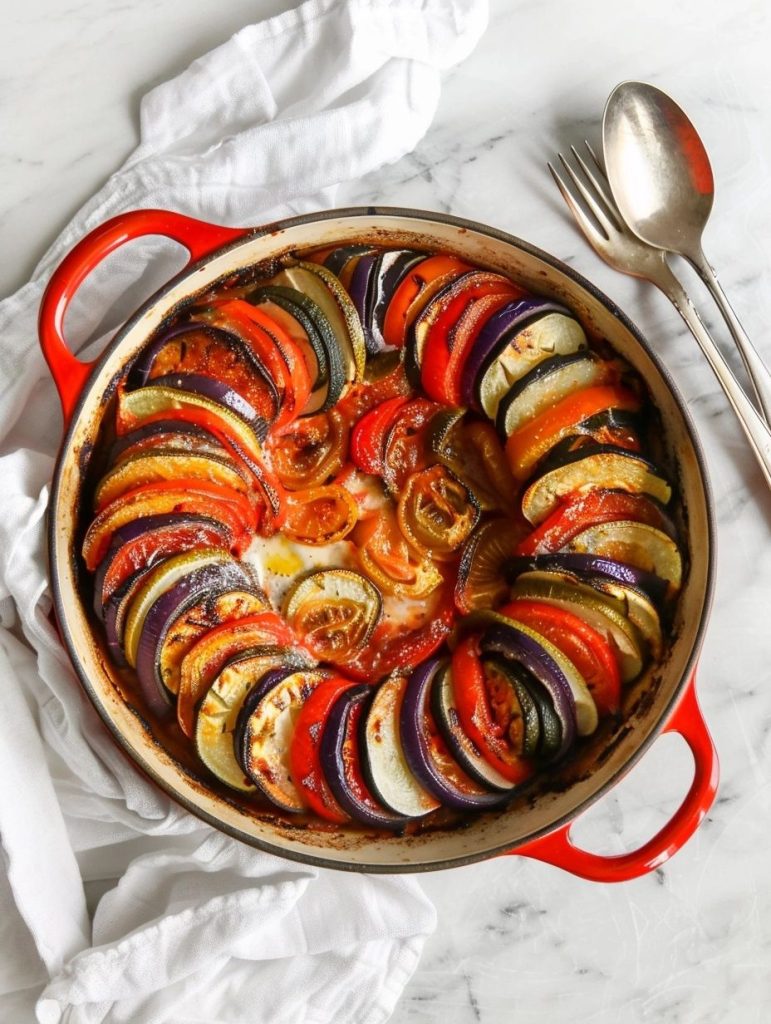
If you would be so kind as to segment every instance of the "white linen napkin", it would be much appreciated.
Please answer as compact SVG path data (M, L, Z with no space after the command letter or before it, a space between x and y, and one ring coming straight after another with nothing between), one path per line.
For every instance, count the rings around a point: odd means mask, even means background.
M156 790L118 750L83 694L50 620L44 525L49 483L62 427L54 391L36 344L36 315L45 283L58 261L83 234L124 208L164 207L220 223L243 227L332 203L336 184L356 178L409 152L428 128L439 98L441 72L471 52L487 22L486 0L308 0L300 8L248 27L144 98L141 108L141 141L134 153L63 231L24 288L0 304L0 669L5 694L0 763L0 836L5 869L0 872L0 1020L13 1024L36 1017L40 1024L239 1022L373 1024L388 1018L435 924L434 910L414 879L340 874L302 866L254 851L208 828ZM179 263L166 242L133 242L92 275L66 322L70 339L100 335L85 351L98 352L107 336Z

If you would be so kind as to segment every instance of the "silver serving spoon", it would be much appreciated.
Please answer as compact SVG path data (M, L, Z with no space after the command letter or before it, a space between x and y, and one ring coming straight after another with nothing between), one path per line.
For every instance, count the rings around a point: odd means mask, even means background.
M721 312L741 355L767 422L771 425L771 374L752 345L722 289L702 249L702 234L713 206L714 184L708 155L693 124L669 96L651 85L635 82L625 82L616 87L608 99L603 116L603 144L605 165L613 194L624 220L638 237L656 247L684 257L691 263L706 284Z

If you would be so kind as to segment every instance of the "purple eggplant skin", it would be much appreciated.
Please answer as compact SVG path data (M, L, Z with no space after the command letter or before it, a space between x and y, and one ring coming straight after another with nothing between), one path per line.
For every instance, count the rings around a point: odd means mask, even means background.
M480 332L465 363L462 382L462 404L471 408L481 409L478 399L477 387L492 362L505 345L509 343L514 333L533 320L548 313L556 312L571 316L570 311L559 304L532 297L525 297L513 300L489 318Z
M400 717L400 731L403 749L408 765L418 781L446 807L462 811L490 809L499 806L510 797L510 793L493 792L483 786L479 786L469 777L469 783L478 791L462 790L441 772L432 756L426 737L426 712L430 705L432 687L439 673L443 671L447 663L446 659L432 658L419 665L412 673L402 701ZM459 774L465 774L462 769L458 766Z
M389 350L382 333L388 306L395 291L410 271L427 258L426 254L410 250L390 250L380 254L377 260L371 286L371 305L368 326L371 339L373 354Z
M104 613L101 597L105 577L113 560L124 545L134 541L142 535L197 523L209 530L213 530L221 535L223 551L230 549L230 539L228 530L224 525L209 517L180 513L167 513L137 518L127 523L114 532L107 552L97 568L93 579L94 595L93 607L96 614L103 621ZM151 568L157 563L152 554L143 568Z
M153 380L152 384L200 395L228 408L252 427L264 422L250 403L238 392L223 382L197 373L177 373L164 375Z
M284 679L298 670L297 665L294 661L288 661L285 666L270 670L257 680L246 696L237 717L233 735L234 751L236 759L246 775L249 776L247 749L247 726L248 720L264 697ZM246 652L247 656L252 652Z
M589 582L592 577L598 576L642 590L657 607L664 605L668 587L667 581L652 573L612 559L597 555L567 552L528 556L516 556L506 561L503 571L507 582L512 582L522 573L530 571L560 571L576 575Z
M188 322L174 326L165 332L143 350L133 364L127 377L126 386L130 391L150 383L159 383L159 379L149 380L155 360L164 347L171 341L187 333L203 332L217 342L232 350L241 362L248 366L250 370L266 384L273 398L276 415L279 411L280 398L274 382L267 369L254 351L242 339L232 332L208 324L195 322Z
M160 595L148 612L142 627L138 645L135 670L140 687L150 709L159 715L168 714L172 705L171 698L161 678L159 666L160 651L169 628L178 616L205 598L216 598L230 591L254 588L254 580L250 572L238 562L230 561L203 566L193 570Z
M374 252L372 245L362 244L351 244L353 245L341 246L335 249L328 255L324 261L324 266L338 277L347 263L356 256L361 256Z
M373 287L373 280L377 262L379 257L377 253L363 254L359 259L352 275L348 291L351 299L359 315L364 334L366 348L368 353L375 354L377 350L374 346L370 328L372 309Z
M135 444L148 438L169 434L185 435L205 442L220 449L226 455L226 450L215 436L202 427L180 420L169 419L156 421L140 425L129 432L118 437L111 446L107 458L108 465L113 465L126 450Z
M325 778L333 794L342 808L355 820L365 825L382 829L399 830L411 819L392 813L380 805L370 793L370 800L366 803L358 796L349 782L347 774L350 757L345 756L345 746L360 740L352 735L351 717L355 708L363 705L366 715L366 706L373 697L375 689L369 684L362 684L342 693L332 707L323 730L320 747L320 761ZM360 779L362 775L360 764L358 768Z
M576 723L575 704L569 684L558 665L547 651L531 637L525 634L513 622L509 625L497 624L487 629L480 639L480 650L483 654L494 653L518 662L533 676L548 694L562 725L562 742L553 759L558 760L565 755L574 742L576 734Z
M122 639L123 627L129 603L141 581L150 571L151 566L145 566L130 575L112 594L103 611L103 620L108 650L114 663L123 668L129 667L123 654Z
M523 376L515 382L501 399L496 418L496 428L503 439L507 438L506 425L506 419L509 408L531 385L540 381L554 372L558 372L564 367L583 362L598 362L597 356L587 350L581 350L569 354L549 356L538 363Z

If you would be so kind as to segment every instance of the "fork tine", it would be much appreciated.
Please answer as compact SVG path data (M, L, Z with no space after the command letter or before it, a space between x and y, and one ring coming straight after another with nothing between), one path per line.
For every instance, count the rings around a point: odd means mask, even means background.
M551 162L546 162L549 170L567 205L587 238L593 246L601 255L600 242L609 240L606 235L601 235L596 224L590 219L575 198L564 180Z
M586 146L596 166L598 174L594 172L581 156L576 147L571 145L571 150L576 160L589 181L604 203L608 213L618 229L622 229L622 222L620 213L610 190L609 182L595 153L588 141L584 140Z
M573 183L591 212L594 216L608 239L618 229L569 163L562 154L558 152L558 157Z

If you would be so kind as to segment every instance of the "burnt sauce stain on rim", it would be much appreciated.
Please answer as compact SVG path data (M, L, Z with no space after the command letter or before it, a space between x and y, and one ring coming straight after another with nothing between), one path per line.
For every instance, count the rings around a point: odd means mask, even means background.
M601 767L631 735L638 734L634 748L604 783L562 814L516 840L497 841L469 850L469 846L421 861L403 860L398 851L425 843L425 835L388 838L394 858L379 863L365 858L343 861L324 856L324 848L337 849L356 858L356 845L365 846L374 835L363 830L329 832L315 825L313 829L261 808L256 814L175 756L154 737L153 728L130 701L126 705L142 724L147 751L140 750L124 735L111 714L103 690L90 679L69 622L67 608L79 595L66 595L59 562L57 539L64 529L70 574L79 581L79 559L76 555L77 532L49 514L49 564L55 610L61 634L84 689L121 748L144 773L174 799L204 821L246 843L290 859L345 870L383 872L430 870L476 862L516 848L568 824L609 791L640 759L660 733L691 678L704 635L713 596L715 559L715 529L713 505L703 452L688 411L668 371L627 316L598 289L569 266L528 243L492 227L438 213L397 208L371 207L336 210L300 216L255 229L184 269L145 302L116 334L97 362L93 375L80 395L64 437L53 479L50 509L59 510L66 487L65 472L76 464L78 483L86 478L97 430L110 403L123 366L100 396L93 393L100 371L121 346L127 335L167 296L187 282L191 286L164 316L165 323L217 281L201 286L196 277L215 258L231 250L250 249L259 238L272 238L295 226L377 217L405 221L404 236L414 246L452 251L454 246L431 235L431 223L458 228L457 255L467 255L464 238L470 231L545 265L568 282L558 281L563 295L581 289L608 311L632 337L652 363L674 401L695 458L697 478L704 492L706 519L706 577L699 621L688 626L695 634L680 677L654 723L647 720L666 675L667 665L659 666L620 723L611 724L604 746L588 767L575 764L573 772L549 773L516 801L522 808L535 807L549 793L559 793L591 778L593 768ZM198 793L207 804L213 797L244 818L244 827L223 820L196 801ZM448 844L502 812L489 812L445 831ZM395 243L400 234L393 225L362 229L362 237ZM193 793L181 792L179 786L160 775L153 757L183 776ZM683 503L684 535L693 541L688 527L688 496L680 478L678 492ZM255 818L275 831L275 839L256 835L249 828ZM88 640L108 679L114 677L93 637ZM73 439L86 418L91 439L76 446ZM252 256L236 273L249 274L260 261ZM313 842L308 851L289 848L286 842ZM292 253L296 246L288 245L269 259ZM681 477L680 455L670 460ZM116 686L111 698L121 700ZM548 277L548 271L539 268L536 273ZM222 279L233 278L232 269Z

